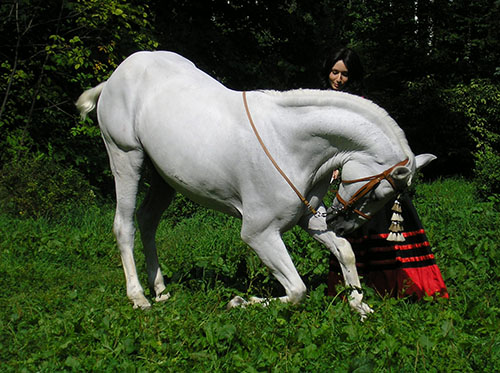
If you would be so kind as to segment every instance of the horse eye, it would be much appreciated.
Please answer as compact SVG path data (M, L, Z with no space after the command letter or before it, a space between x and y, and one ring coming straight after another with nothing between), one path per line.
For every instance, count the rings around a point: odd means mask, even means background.
M372 201L378 201L384 198L385 197L377 195L376 190L374 190L369 193L369 199Z

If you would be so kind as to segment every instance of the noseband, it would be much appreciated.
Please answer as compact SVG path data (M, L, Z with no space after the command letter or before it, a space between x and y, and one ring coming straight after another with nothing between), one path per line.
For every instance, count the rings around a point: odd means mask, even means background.
M375 189L382 180L387 180L396 191L397 188L393 178L390 174L397 167L406 165L410 159L405 160L400 162L379 174L362 178L351 180L342 180L342 184L352 184L358 182L367 181L357 192L352 195L349 201L345 201L340 195L337 190L336 196L337 200L344 206L333 211L334 216L345 212L350 209L357 214L366 219L371 219L371 216L368 215L357 209L353 208L353 207L361 198L374 189Z

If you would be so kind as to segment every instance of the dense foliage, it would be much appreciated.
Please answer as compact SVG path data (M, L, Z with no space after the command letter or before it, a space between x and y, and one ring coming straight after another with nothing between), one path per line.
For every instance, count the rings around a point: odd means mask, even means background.
M500 131L499 127L500 121L500 86L484 80L474 80L468 84L460 84L450 90L443 92L442 97L444 101L448 103L451 112L456 118L458 122L466 126L469 135L475 146L472 151L475 163L474 172L477 178L479 188L485 195L500 193Z
M30 158L26 157L5 164L0 171L0 205L2 205L2 212L12 216L25 217L43 217L58 219L64 216L75 204L79 204L83 207L96 202L96 195L93 188L80 172L72 167L63 167L54 162L47 161L44 156Z
M95 119L80 123L73 104L82 90L104 80L125 57L137 50L168 49L185 55L210 74L233 89L274 88L324 88L324 79L320 75L326 54L330 49L346 45L353 47L361 54L367 72L366 95L387 109L403 127L415 152L433 152L440 158L425 173L430 176L459 174L478 177L486 193L491 193L498 182L498 154L495 149L498 133L499 90L500 31L498 25L500 3L495 0L464 1L422 0L399 2L384 0L363 1L299 0L256 1L252 0L163 1L81 0L41 1L37 0L11 0L0 3L0 168L9 163L43 157L45 162L75 168L101 193L108 194L113 190L108 164ZM488 129L488 138L478 133L478 127Z
M133 310L126 297L123 273L111 230L113 206L79 208L79 204L58 223L43 218L18 220L2 214L0 219L0 368L2 372L63 371L198 372L241 372L426 371L494 372L500 370L500 337L498 330L500 295L498 284L500 269L499 231L500 215L494 201L483 202L478 199L473 184L459 179L417 185L415 202L426 228L450 295L450 300L412 302L404 299L383 299L367 287L367 301L376 311L362 324L342 298L324 297L328 252L296 229L284 235L300 274L309 285L308 299L296 307L273 302L266 308L259 306L226 311L226 304L235 295L268 295L276 292L276 283L257 258L239 238L239 221L209 211L201 211L180 222L169 211L159 230L159 252L162 269L169 279L168 288L173 297L164 303L155 304L150 311ZM137 250L138 269L144 268L144 256ZM141 281L145 284L146 274L141 270Z
M0 42L2 47L0 57L0 90L1 94L0 121L0 146L3 150L0 156L0 163L5 163L43 155L46 161L76 167L95 185L99 186L109 181L108 163L96 124L91 121L80 125L74 104L82 90L106 79L125 56L139 49L154 49L157 45L146 33L152 29L144 2L103 0L58 1L16 0L0 3Z

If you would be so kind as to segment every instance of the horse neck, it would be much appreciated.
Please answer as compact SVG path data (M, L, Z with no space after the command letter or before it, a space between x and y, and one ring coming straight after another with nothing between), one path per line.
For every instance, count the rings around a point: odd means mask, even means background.
M319 92L319 100L306 100L290 105L285 105L284 109L288 114L287 123L283 123L293 135L289 139L291 147L301 143L301 149L298 162L305 168L314 167L319 175L326 174L332 169L343 167L349 162L358 164L357 170L366 169L372 171L383 170L404 159L411 158L411 151L402 131L388 115L387 113L369 101L350 96L340 95L329 95L326 101L322 96L323 92Z
M310 143L309 148L321 148L328 149L333 154L325 154L326 157L333 156L337 156L339 162L345 163L348 160L370 158L374 159L379 163L390 163L397 159L407 157L407 153L400 139L387 133L384 128L377 123L358 114L346 111L343 109L337 110L330 108L326 108L316 112L311 115L304 115L302 119L297 124L300 132L300 127L305 128L309 127L310 134L309 139Z
M341 152L349 153L349 158L344 158L344 162L350 160L357 161L361 163L368 162L372 164L378 164L383 168L392 164L396 163L409 157L398 138L391 136L384 131L377 123L368 121L354 124L346 123L340 132L335 133L336 136L346 142Z

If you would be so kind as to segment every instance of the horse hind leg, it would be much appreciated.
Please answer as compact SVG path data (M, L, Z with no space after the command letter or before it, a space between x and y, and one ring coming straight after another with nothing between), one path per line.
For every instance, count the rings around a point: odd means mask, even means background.
M142 165L144 157L142 151L138 150L131 150L127 152L121 150L112 143L105 141L115 182L116 194L116 211L113 226L113 230L121 256L122 263L126 280L127 296L132 302L134 308L148 309L151 305L144 295L143 289L138 278L134 256L134 241L135 235L134 216L136 200Z
M151 185L137 213L137 218L145 255L148 278L148 282L151 292L155 297L155 301L159 302L167 300L170 296L168 292L164 294L165 288L164 279L159 264L155 236L162 214L171 202L175 194L175 190L164 181L155 169L151 165L152 174Z

